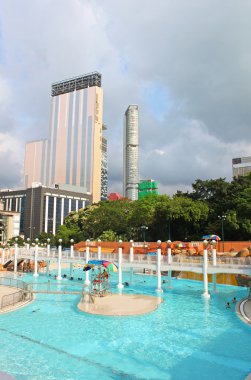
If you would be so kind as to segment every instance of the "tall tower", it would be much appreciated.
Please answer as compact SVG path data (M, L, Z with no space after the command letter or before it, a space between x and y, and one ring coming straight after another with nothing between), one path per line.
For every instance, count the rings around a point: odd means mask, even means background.
M123 167L124 171L123 192L124 196L132 200L138 200L138 184L139 180L138 159L138 105L129 105L125 113L124 122L124 139L123 143L124 147L124 162Z
M93 202L100 202L101 190L101 166L102 144L102 124L103 102L103 91L101 87L101 74L97 72L77 77L52 84L51 95L51 122L50 135L48 143L48 149L46 175L46 186L57 184L69 185L69 189L80 192L91 194Z
M102 138L102 151L101 170L101 200L107 200L107 194L108 176L108 167L107 148L107 139L103 137ZM102 129L104 131L108 130L107 129L106 125L103 124Z

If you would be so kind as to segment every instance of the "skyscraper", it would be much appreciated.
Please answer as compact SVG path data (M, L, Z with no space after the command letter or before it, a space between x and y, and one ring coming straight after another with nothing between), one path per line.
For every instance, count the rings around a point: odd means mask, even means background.
M138 105L129 105L125 113L124 122L124 139L123 144L124 148L123 150L124 160L123 167L124 173L123 188L123 192L124 196L132 200L138 200L138 184L139 180L138 157L138 145L139 147L138 138Z
M102 138L102 150L101 169L101 200L107 200L107 194L108 176L108 168L107 149L107 139L103 137ZM103 125L102 128L103 131L107 130L107 129L106 125Z
M45 185L50 186L57 184L68 185L71 190L91 194L93 202L100 202L101 190L101 165L102 143L102 123L103 101L103 91L101 87L101 74L97 72L80 76L52 84L51 94L52 98L50 135L48 143L48 149L46 169L46 178Z
M25 148L24 171L24 179L23 184L25 188L31 187L33 182L45 183L46 166L47 148L48 140L38 140L34 141L27 142Z

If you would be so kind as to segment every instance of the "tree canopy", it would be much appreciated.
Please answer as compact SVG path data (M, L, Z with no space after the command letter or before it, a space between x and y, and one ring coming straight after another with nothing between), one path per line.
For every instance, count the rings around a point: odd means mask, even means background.
M62 238L65 245L69 245L72 238L76 242L87 239L112 241L121 239L125 241L130 239L141 241L145 238L149 241L162 240L199 240L205 233L222 235L222 221L219 217L226 215L224 223L225 238L231 240L246 240L251 238L251 174L244 177L236 178L230 183L223 178L207 180L196 180L192 185L192 191L184 193L179 190L173 197L153 194L133 202L127 199L123 199L115 201L102 201L75 212L71 212L65 219L64 225L59 227L56 238Z

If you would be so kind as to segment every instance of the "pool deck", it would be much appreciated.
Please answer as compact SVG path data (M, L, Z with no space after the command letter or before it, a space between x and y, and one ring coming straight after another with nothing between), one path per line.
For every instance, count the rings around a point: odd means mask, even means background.
M250 326L251 326L251 299L245 298L241 300L240 301L236 306L236 312L240 319L244 322ZM249 379L251 380L251 378Z
M94 297L94 303L86 301L85 303L81 301L78 305L79 310L87 313L100 315L111 316L129 316L145 314L154 311L163 301L161 297L146 296L142 295L137 295L113 294L102 297Z

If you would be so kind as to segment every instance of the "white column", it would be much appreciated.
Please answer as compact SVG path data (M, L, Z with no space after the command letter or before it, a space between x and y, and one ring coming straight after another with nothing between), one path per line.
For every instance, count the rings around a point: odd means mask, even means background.
M61 272L61 268L62 252L62 239L59 239L58 254L58 271L57 280L62 280Z
M70 277L72 277L73 273L73 262L70 262Z
M160 248L161 241L159 240L158 239L157 243L159 247L157 249L157 263L156 267L157 279L157 287L156 291L158 292L162 292L163 291L161 287L161 246Z
M101 260L101 256L102 250L101 245L101 241L99 238L98 243L98 260Z
M15 211L18 212L18 199L19 199L17 196L16 200Z
M9 209L10 212L12 209L12 198L10 198Z
M53 233L55 236L56 232L56 211L57 201L57 197L54 197L53 212Z
M34 272L33 276L36 277L38 277L39 276L38 271L38 239L35 239L36 244L35 245L35 251L34 266Z
M207 241L204 241L203 259L203 274L204 290L203 297L208 298L210 298L210 294L208 292L208 272L207 274L208 266L208 258L207 245Z
M48 237L47 242L47 257L50 257L50 240Z
M212 257L213 259L213 266L215 267L217 263L216 254L216 243L213 243ZM217 292L217 276L215 272L212 277L213 277L213 291L216 292Z
M27 238L27 242L26 247L28 255L30 252L30 238Z
M14 251L14 278L18 277L17 276L17 268L18 252L18 248L17 239L15 239L16 241Z
M69 199L69 214L71 211L71 199Z
M122 283L122 250L121 243L122 245L122 240L119 240L118 257L118 283L117 287L120 289L122 289L124 287Z
M48 207L49 201L49 197L47 194L46 198L45 207L45 225L44 230L46 234L48 231Z
M133 240L130 240L130 244L129 257L129 261L131 264L134 260L134 244ZM134 284L133 283L133 273L134 275L133 267L130 267L130 285Z
M90 250L89 246L90 240L88 240L90 239L86 240L86 264L88 264L89 258L89 254ZM88 286L90 285L89 275L89 271L84 272L86 273L85 285Z
M74 258L74 241L72 238L70 241L71 245L70 250L70 257L73 258Z
M167 241L168 245L167 254L168 264L170 267L168 271L168 288L171 289L172 287L172 273L171 266L172 262L171 245L171 241L169 240Z
M75 208L77 212L78 210L78 205L79 201L77 199L76 201L76 207Z
M61 217L60 224L63 225L64 219L64 198L61 198Z

